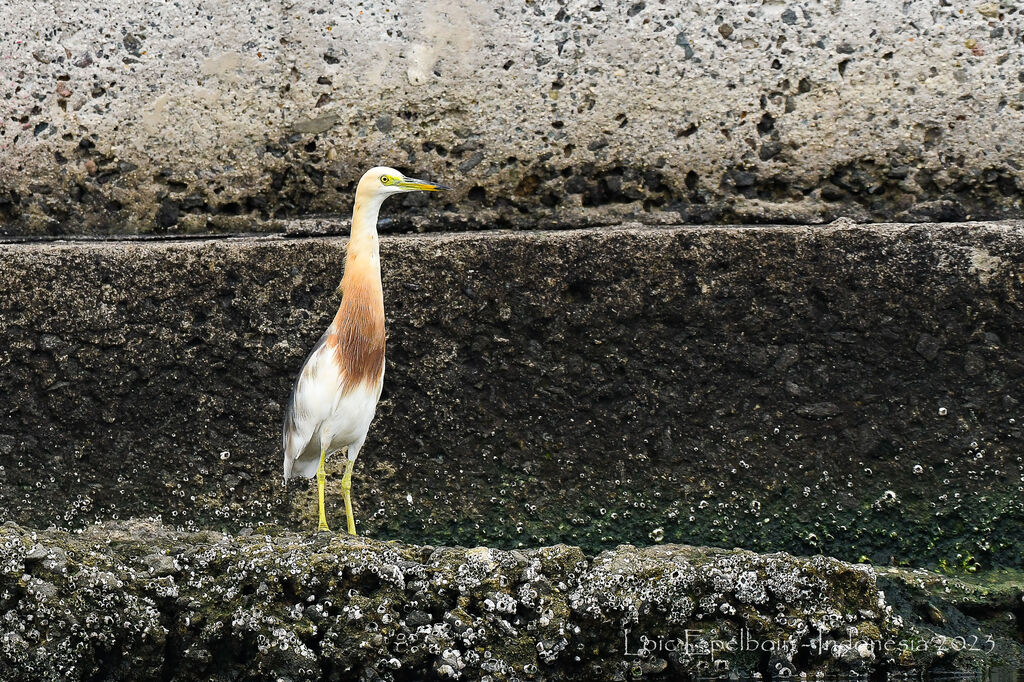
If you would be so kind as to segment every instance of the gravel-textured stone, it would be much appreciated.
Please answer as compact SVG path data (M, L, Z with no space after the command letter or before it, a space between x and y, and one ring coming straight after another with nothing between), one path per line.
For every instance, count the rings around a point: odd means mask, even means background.
M592 558L567 545L524 550L417 546L324 534L299 535L261 528L244 535L177 532L158 524L120 523L91 527L80 533L34 532L10 523L0 528L0 609L4 625L0 643L0 680L395 680L418 679L505 680L583 680L678 679L680 675L737 674L862 673L899 666L972 669L978 664L1021 664L1024 650L1013 624L1022 596L1021 585L977 585L923 571L877 571L831 559L671 545L642 549L625 545ZM166 570L152 571L154 548L167 560ZM53 558L42 562L28 558L40 546ZM973 636L981 643L979 651L961 650Z
M911 3L886 0L792 3L547 0L509 5L470 0L356 3L348 0L152 3L7 0L1 31L4 97L0 99L0 233L36 234L274 230L279 217L347 211L355 182L366 167L382 162L456 186L444 201L393 200L391 229L453 229L468 226L537 226L632 219L686 222L816 222L836 216L914 221L1021 216L1024 175L1018 153L1024 146L1024 24L1019 3Z
M679 228L385 237L382 242L389 338L387 379L377 419L357 465L353 491L360 530L372 536L442 544L536 545L565 542L593 551L620 543L682 542L831 555L850 560L976 567L1019 564L1024 553L1024 433L1022 429L1024 224L1006 224L800 228ZM0 275L0 395L5 396L0 438L0 518L40 527L153 514L183 528L239 529L266 521L302 529L316 524L312 480L280 486L280 419L294 374L335 311L345 241L333 238L3 245ZM332 459L328 484L329 515L341 524L340 467Z

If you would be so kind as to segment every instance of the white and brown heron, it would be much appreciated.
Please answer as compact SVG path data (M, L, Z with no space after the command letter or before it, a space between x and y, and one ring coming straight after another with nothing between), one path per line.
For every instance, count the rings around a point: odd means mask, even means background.
M366 438L382 389L385 365L385 321L377 222L379 210L384 200L392 194L415 191L438 191L449 187L406 177L392 167L374 167L362 176L356 190L351 231L340 288L342 299L333 321L306 359L294 384L283 425L284 477L286 483L292 477L318 478L319 531L328 531L324 502L327 459L331 454L348 449L342 488L349 534L356 534L350 494L354 464Z

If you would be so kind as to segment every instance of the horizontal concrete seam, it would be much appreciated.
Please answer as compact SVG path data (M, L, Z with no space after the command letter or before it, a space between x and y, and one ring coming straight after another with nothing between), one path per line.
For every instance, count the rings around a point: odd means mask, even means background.
M629 234L647 236L682 233L737 235L747 233L794 233L812 238L860 232L890 235L931 230L950 232L966 229L1005 232L1024 231L1024 220L1009 220L929 223L866 223L836 226L830 225L676 225L652 226L640 223L625 223L612 227L592 227L561 230L486 230L416 234L384 234L379 236L383 243L421 242L438 243L465 241L492 241L514 239L525 242L546 241L563 241L584 237L600 238ZM259 235L211 235L193 238L177 237L164 239L141 237L108 239L77 238L56 240L36 239L0 239L0 251L9 250L88 248L132 247L139 246L190 248L221 245L253 246L270 244L345 243L349 237L344 234L291 236L284 233Z

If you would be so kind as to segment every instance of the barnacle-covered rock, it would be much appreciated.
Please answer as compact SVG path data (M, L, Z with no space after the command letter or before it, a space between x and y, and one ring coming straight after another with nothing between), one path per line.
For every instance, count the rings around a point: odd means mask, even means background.
M195 680L446 679L469 680L654 678L679 674L771 671L783 674L864 671L901 664L966 665L981 660L1024 661L1011 627L990 631L1002 658L958 652L954 632L930 629L921 607L928 602L968 635L984 626L971 613L1005 618L1019 609L1020 587L983 588L924 572L888 571L881 582L875 569L819 556L811 558L675 545L641 548L625 545L589 559L579 548L562 545L523 550L418 546L331 534L298 534L268 527L237 535L180 532L156 523L135 521L94 525L78 532L32 531L8 522L0 531L0 679L9 680ZM931 650L900 645L915 638L936 642ZM896 609L881 585L896 595Z

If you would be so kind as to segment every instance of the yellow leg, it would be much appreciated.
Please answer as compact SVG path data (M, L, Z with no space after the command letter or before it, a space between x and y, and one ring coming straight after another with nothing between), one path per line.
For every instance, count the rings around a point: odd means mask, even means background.
M325 493L325 482L326 478L325 465L325 458L326 454L323 449L321 453L319 465L317 473L319 508L319 519L318 532L323 531L329 531L325 513L325 503L324 499Z
M356 536L356 531L350 495L352 474L354 466L354 460L347 460L345 472L342 481L342 493L345 505L347 519L348 531L349 535Z

